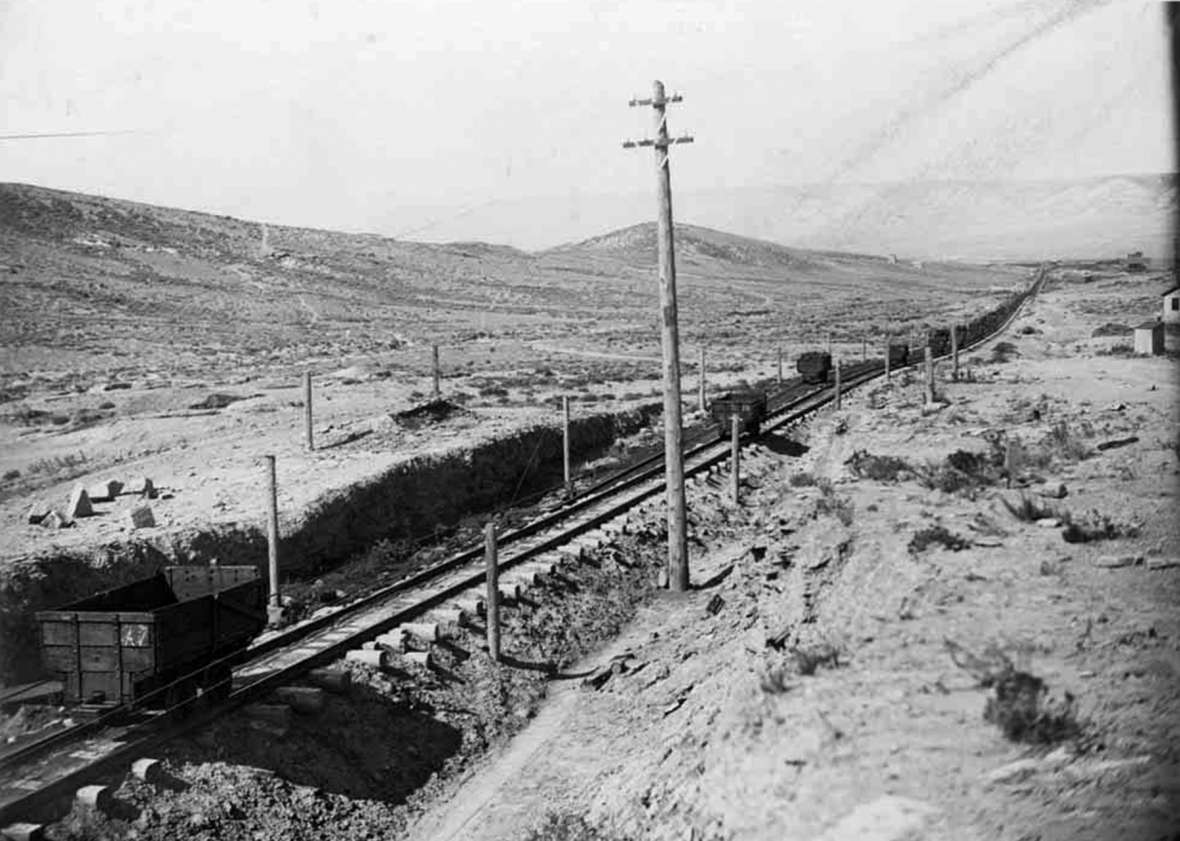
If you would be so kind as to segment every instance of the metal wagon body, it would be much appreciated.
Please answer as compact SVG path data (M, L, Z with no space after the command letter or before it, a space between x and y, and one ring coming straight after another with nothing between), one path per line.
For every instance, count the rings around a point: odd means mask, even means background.
M801 354L796 363L796 369L806 383L815 384L826 382L832 366L832 358L828 352L812 351Z
M227 688L232 666L266 624L264 584L253 566L168 566L155 576L112 589L54 610L37 612L44 666L62 683L65 703L101 707L137 703L152 707L171 707L195 695L199 687Z
M907 365L909 360L909 346L903 343L892 343L888 345L889 362L891 369L895 369L903 367Z
M757 435L760 430L760 425L766 414L767 408L767 398L765 393L760 391L728 392L713 400L710 406L710 414L719 427L720 437L724 438L730 434L732 419L735 415L739 418L739 427L744 434Z

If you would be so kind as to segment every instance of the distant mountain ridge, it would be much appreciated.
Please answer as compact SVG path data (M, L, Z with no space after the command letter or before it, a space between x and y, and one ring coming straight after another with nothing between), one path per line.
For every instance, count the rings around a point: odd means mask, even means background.
M1170 233L1178 202L1175 175L1107 175L1063 181L934 181L903 183L778 185L677 191L674 195L674 213L678 229L690 224L810 250L889 254L912 259L954 259L977 262L1068 258L1103 259L1139 249L1154 258L1170 255ZM654 218L655 201L649 192L623 195L591 195L504 200L448 218L446 208L394 208L376 227L398 231L426 218L443 219L413 238L434 242L480 239L507 243L519 248L541 250L586 239L603 230L621 229Z

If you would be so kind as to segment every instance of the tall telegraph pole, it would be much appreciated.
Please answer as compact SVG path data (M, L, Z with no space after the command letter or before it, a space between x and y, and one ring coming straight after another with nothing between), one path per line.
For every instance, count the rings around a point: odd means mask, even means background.
M650 99L631 99L630 106L653 106L656 138L623 142L624 149L652 145L655 153L658 209L657 232L664 377L665 464L667 499L669 580L671 589L684 592L690 586L687 551L680 384L678 327L669 159L668 150L671 144L693 142L689 135L670 139L667 130L666 105L683 99L678 95L666 97L663 82L653 81L653 93Z

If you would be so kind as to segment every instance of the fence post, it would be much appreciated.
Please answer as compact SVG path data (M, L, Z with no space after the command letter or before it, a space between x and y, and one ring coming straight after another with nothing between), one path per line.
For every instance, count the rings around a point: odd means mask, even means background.
M924 348L924 361L925 365L924 388L924 405L928 407L932 406L934 402L934 367L932 350L928 342Z
M702 345L699 350L699 365L698 372L699 376L698 391L698 410L703 413L706 411L706 380L705 357L705 347Z
M312 402L313 395L312 388L312 375L310 370L304 372L303 377L304 412L305 428L305 443L308 451L314 451L313 413Z
M867 360L867 337L862 337L862 362Z
M884 347L884 354L885 376L887 383L891 378L890 342L886 339Z
M841 380L841 360L837 358L834 365L834 407L838 412L842 407Z
M739 502L740 498L740 416L735 412L731 417L731 489L732 499L735 504Z
M564 484L567 497L572 495L571 453L570 430L570 404L568 395L563 395L562 400L563 422L563 450Z
M832 347L832 332L828 330L826 341L826 351L830 356Z
M433 398L437 400L441 396L440 381L440 363L439 346L436 344L432 346L432 365L433 387Z
M783 352L781 346L777 350L777 384L781 386L783 382Z
M269 586L267 611L268 625L273 627L282 623L283 613L279 580L279 543L277 492L276 459L274 455L264 455L267 489L267 522Z
M499 593L498 586L498 566L496 528L494 523L490 522L485 527L485 561L487 586L486 601L486 637L489 655L493 661L500 661Z
M959 357L958 324L952 323L950 330L950 335L952 358L952 381L958 381L959 375Z

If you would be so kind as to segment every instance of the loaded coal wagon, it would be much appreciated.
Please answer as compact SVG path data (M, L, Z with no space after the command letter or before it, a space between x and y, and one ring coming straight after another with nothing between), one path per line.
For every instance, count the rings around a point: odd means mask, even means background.
M903 367L907 365L909 360L909 346L903 343L889 343L888 348L889 364L891 369L895 369Z
M767 413L767 397L764 391L747 390L743 391L726 393L713 400L710 406L710 414L719 427L720 438L725 438L731 434L733 416L739 417L739 428L744 434L757 435L760 430L760 425Z
M832 366L832 359L830 353L818 351L812 351L801 354L796 363L796 368L805 383L816 384L826 382Z
M100 708L137 703L154 708L172 708L194 697L199 689L228 692L232 666L241 659L248 644L266 625L264 586L254 566L166 566L155 576L112 589L57 609L36 612L44 667L62 682L65 703Z

